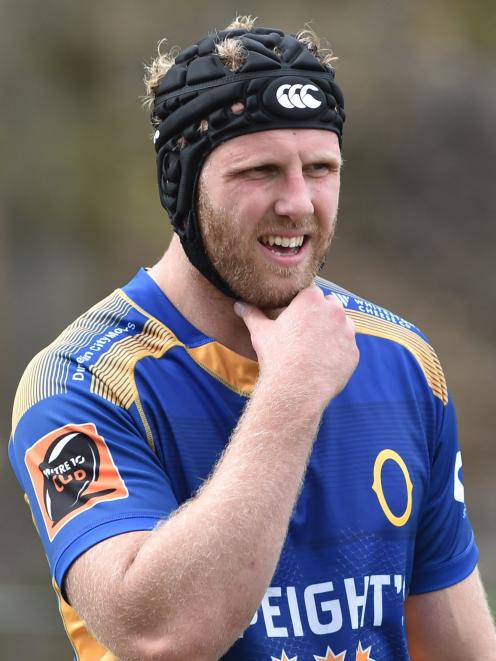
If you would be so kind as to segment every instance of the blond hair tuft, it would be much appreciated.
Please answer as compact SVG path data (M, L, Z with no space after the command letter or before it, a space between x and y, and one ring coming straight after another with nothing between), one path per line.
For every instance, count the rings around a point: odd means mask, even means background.
M333 62L338 59L333 53L332 49L322 45L322 41L311 27L307 24L304 30L299 31L294 37L301 43L303 43L319 62L325 66L331 67Z
M244 29L248 31L252 31L254 27L257 17L253 17L250 15L245 15L241 16L237 15L233 21L227 26L226 26L225 30Z
M150 110L154 102L156 91L162 79L174 64L175 57L180 50L176 47L167 52L162 52L163 45L168 41L165 38L159 41L157 49L158 55L149 65L145 63L145 70L144 81L146 93L143 97L143 106Z
M246 59L247 55L247 51L240 40L231 38L226 38L220 43L216 45L216 51L224 65L231 71L235 72L240 68Z

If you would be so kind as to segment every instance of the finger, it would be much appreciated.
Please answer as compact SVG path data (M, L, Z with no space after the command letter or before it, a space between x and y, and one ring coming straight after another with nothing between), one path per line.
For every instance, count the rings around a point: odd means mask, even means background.
M333 293L332 293L325 296L325 300L333 305L337 308L343 309L344 311L344 306L341 300Z
M322 295L324 295L324 293L322 289L314 282L307 288L313 291Z
M236 301L234 304L234 311L238 316L242 318L250 332L255 329L255 327L261 323L268 321L268 319L264 313L258 308L250 304L244 302Z
M315 301L324 297L324 294L321 288L314 283L305 288L299 291L293 300L296 301L305 301L309 302L311 301Z

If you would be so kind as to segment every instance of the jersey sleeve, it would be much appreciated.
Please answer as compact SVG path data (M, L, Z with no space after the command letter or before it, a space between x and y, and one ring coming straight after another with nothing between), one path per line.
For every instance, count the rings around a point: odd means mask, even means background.
M177 508L177 502L165 469L149 443L144 429L140 428L139 416L89 392L80 391L46 398L27 410L17 424L9 445L9 456L18 479L24 490L56 583L62 588L65 574L73 561L91 547L106 538L137 530L150 530Z
M475 568L478 558L478 551L465 505L461 453L459 448L455 410L450 396L447 405L438 404L441 411L436 442L432 447L429 486L425 503L417 534L413 570L410 590L411 594L428 592L448 587L466 578Z

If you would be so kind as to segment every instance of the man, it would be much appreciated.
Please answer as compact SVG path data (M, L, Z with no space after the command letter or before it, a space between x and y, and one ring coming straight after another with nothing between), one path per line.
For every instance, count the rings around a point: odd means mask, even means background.
M343 101L328 60L309 33L295 37L242 20L180 53L174 61L162 55L150 68L147 81L153 107L160 196L177 232L163 258L77 320L29 365L16 397L10 457L30 504L50 563L65 625L78 659L240 659L276 661L495 659L496 639L476 570L477 552L464 504L454 412L438 359L422 333L406 321L331 284L315 279L333 236L339 196Z

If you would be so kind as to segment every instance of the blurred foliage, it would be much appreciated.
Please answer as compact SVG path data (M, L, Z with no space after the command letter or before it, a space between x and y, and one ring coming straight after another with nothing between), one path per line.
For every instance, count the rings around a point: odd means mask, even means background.
M0 304L4 312L0 329L0 428L5 442L8 437L10 408L17 381L27 361L81 311L132 276L139 265L152 263L166 246L170 230L158 200L150 125L141 106L143 63L152 59L158 40L167 35L169 45L185 46L213 28L223 28L238 11L260 16L259 23L297 31L307 21L330 41L338 57L337 76L345 91L347 118L344 147L345 167L338 233L325 276L407 317L425 329L439 349L459 409L470 508L482 551L482 569L490 584L496 586L494 522L496 506L492 484L496 451L492 435L496 366L495 329L496 281L494 270L496 200L493 181L496 158L496 4L491 0L383 0L270 4L255 0L242 7L225 2L191 0L178 6L156 0L105 0L89 3L54 0L0 0L0 78L2 85L0 140L3 167L0 182ZM4 462L0 462L2 496L0 506L12 532L3 542L0 584L49 582L46 565L22 499ZM0 631L0 649L12 651L6 658L28 658L35 644L39 660L69 658L63 642L51 632L42 637L27 625L28 638Z

